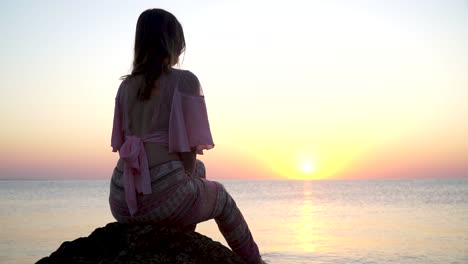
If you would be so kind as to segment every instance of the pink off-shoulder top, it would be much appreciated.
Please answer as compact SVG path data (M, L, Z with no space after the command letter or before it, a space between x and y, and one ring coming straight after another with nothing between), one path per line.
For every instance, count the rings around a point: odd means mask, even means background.
M141 101L137 99L138 89L144 85L144 76L133 76L126 79L120 85L115 101L115 107L111 143L114 152L119 151L120 158L124 161L124 184L127 203L132 215L138 210L136 193L151 194L151 185L147 157L144 146L146 142L157 143L168 147L169 153L182 152L189 152L194 149L199 154L203 154L203 150L212 149L214 145L210 129L204 95L197 77L189 71L175 69L171 69L158 79L158 90L153 92L149 100Z

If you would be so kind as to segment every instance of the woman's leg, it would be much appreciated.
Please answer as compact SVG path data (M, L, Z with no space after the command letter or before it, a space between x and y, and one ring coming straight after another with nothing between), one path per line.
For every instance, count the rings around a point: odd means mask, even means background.
M203 162L197 159L195 165L194 174L190 176L192 177L206 179L206 170ZM196 223L195 223L179 227L180 230L188 232L191 231L195 231L196 227L198 222Z
M261 259L259 253L258 247L254 241L245 219L234 201L222 184L204 179L196 178L194 180L197 190L198 197L194 206L190 212L182 218L180 224L184 226L188 226L211 219L215 219L219 229L229 245L234 252L241 257L248 263L260 263Z
M260 263L261 260L258 247L254 241L248 226L242 214L233 199L222 185L218 183L218 200L215 207L214 207L216 211L213 212L213 216L222 234L233 251L240 256L248 263Z

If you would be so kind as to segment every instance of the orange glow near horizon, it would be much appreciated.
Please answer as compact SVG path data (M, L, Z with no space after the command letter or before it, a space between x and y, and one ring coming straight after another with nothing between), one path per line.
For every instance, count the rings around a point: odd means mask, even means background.
M200 157L206 164L208 179L242 179L303 180L443 177L468 177L468 78L468 48L468 19L463 2L400 3L396 1L385 5L372 1L364 5L344 0L338 4L326 1L268 2L270 12L264 12L264 2L237 1L215 6L201 0L200 5L211 5L208 9L193 10L177 1L169 1L160 7L173 11L184 27L187 49L181 58L181 68L190 70L199 78L206 99L212 132L216 147ZM36 23L0 24L0 29L9 40L1 42L2 95L0 99L0 179L108 179L119 156L109 147L115 96L120 83L119 77L128 73L132 62L135 24L140 13L148 7L143 3L114 3L105 14L87 12L102 9L77 10L73 17L67 16L70 3L64 2L51 9L46 5L31 3L21 8L6 4L0 11L5 19L13 21L27 17ZM73 33L66 27L57 27L55 22L60 20L73 22ZM276 14L285 14L285 19L278 20ZM44 45L39 43L49 43L52 38L55 45ZM30 41L24 42L24 36L30 36Z

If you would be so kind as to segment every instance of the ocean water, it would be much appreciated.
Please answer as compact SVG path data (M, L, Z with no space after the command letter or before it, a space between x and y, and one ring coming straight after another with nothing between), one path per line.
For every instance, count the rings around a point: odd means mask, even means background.
M221 181L232 195L243 213L265 260L269 263L427 263L468 263L468 179L427 180L296 181ZM0 181L0 263L33 263L57 249L62 242L89 235L94 229L113 221L108 205L109 181L105 180L88 181ZM226 245L213 220L198 225L197 231L221 242Z

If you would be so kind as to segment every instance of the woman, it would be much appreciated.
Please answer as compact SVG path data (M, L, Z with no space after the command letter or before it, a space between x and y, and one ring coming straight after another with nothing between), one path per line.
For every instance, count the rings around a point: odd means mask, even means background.
M196 160L196 155L214 147L209 126L206 108L199 81L193 73L172 68L185 48L183 29L175 17L169 12L159 9L151 9L143 12L138 19L136 30L133 67L131 74L124 77L116 97L114 119L111 144L114 152L119 151L120 158L112 176L109 202L113 216L121 223L150 222L174 226L188 230L194 230L197 223L214 218L219 228L232 250L248 263L262 263L258 248L240 211L231 197L220 183L205 179L204 164Z

